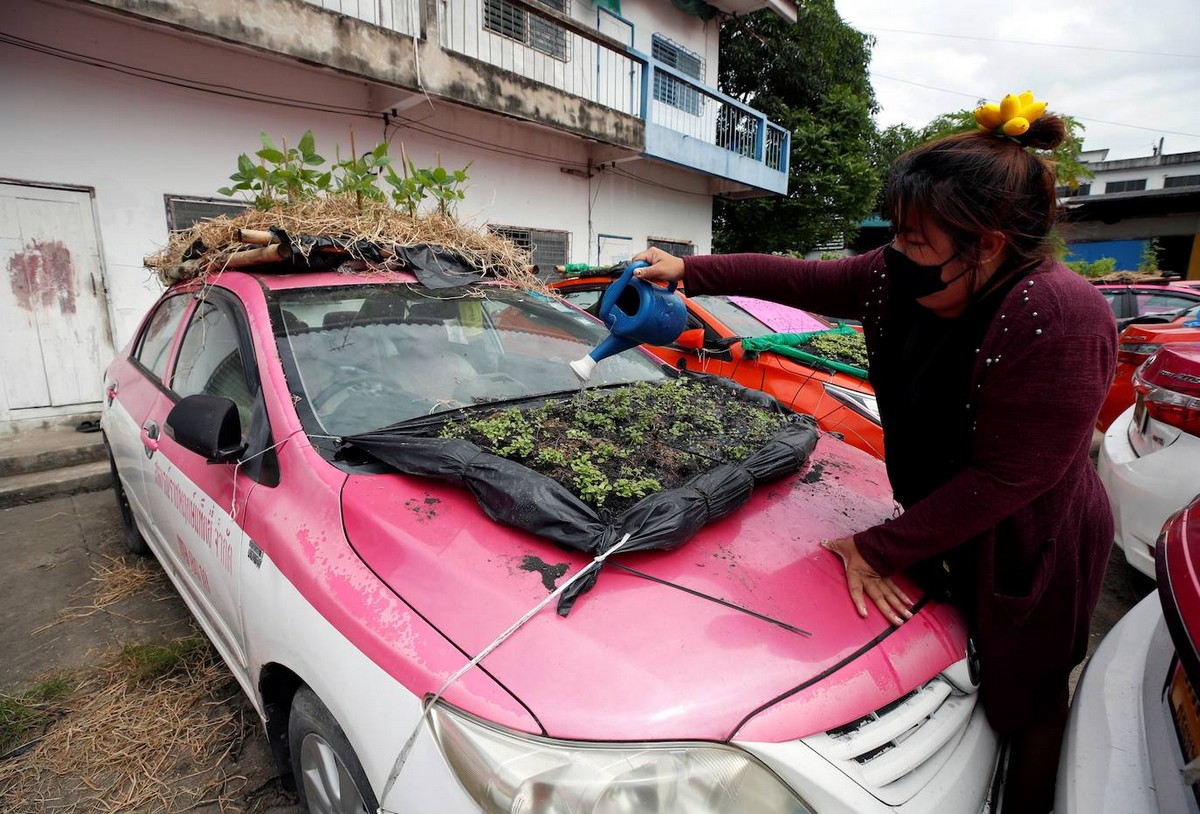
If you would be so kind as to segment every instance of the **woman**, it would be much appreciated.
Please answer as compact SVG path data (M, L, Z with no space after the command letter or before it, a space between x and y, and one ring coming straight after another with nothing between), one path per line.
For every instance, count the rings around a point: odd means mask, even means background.
M884 431L887 470L902 516L825 546L844 560L850 596L859 615L867 616L869 602L895 625L909 617L913 602L889 577L909 569L920 585L957 603L966 615L979 656L982 701L990 722L1010 744L1004 810L1010 812L1049 812L1067 705L1068 675L1086 653L1089 621L1100 591L1113 535L1111 511L1089 456L1093 425L1112 379L1117 335L1111 309L1088 282L1051 258L1051 230L1055 220L1055 176L1050 162L1026 148L1052 149L1066 136L1059 118L1042 115L1020 137L1003 136L1003 128L954 135L919 146L897 159L885 193L896 236L890 245L860 256L831 261L806 261L760 254L677 258L654 248L636 257L651 263L640 276L665 281L685 278L688 294L725 293L769 299L837 317L861 320Z

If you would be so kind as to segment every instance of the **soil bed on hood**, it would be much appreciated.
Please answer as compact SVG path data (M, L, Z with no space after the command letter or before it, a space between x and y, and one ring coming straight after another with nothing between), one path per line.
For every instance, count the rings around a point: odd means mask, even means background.
M517 462L562 484L591 508L617 514L651 493L678 487L696 475L721 463L742 460L765 444L787 419L784 411L752 404L718 382L680 378L661 383L638 383L610 390L585 390L570 398L527 409L512 408L474 414L446 423L440 437L466 439L485 451Z

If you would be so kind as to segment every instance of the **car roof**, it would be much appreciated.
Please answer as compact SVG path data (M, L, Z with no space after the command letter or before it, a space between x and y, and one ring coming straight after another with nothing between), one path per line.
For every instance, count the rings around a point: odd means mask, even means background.
M1104 290L1132 290L1142 293L1156 293L1167 292L1193 296L1200 299L1200 289L1190 286L1163 284L1131 283L1114 283L1110 284L1096 284L1096 288Z

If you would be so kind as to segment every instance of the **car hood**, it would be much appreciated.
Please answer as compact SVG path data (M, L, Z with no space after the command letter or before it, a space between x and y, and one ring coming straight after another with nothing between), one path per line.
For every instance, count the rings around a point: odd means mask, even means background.
M860 717L907 692L962 657L965 639L959 618L946 607L929 603L901 628L892 628L873 608L865 620L852 609L840 560L819 546L821 540L847 536L893 515L893 503L880 462L824 434L805 468L793 477L759 486L745 506L706 527L676 551L617 554L606 563L594 588L563 618L549 604L489 654L480 666L530 710L548 736L587 740L727 739L739 733L770 741L799 737ZM591 559L537 537L490 521L465 489L400 474L351 475L342 493L345 528L351 545L371 571L470 657L479 653ZM438 688L409 688L422 695Z

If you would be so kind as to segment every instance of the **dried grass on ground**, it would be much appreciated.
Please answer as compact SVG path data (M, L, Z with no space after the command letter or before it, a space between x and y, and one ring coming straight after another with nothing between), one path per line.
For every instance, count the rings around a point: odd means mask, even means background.
M165 597L166 579L161 569L152 560L141 558L127 560L123 557L107 557L105 562L93 565L93 582L76 592L77 596L94 589L92 601L85 604L68 606L57 614L55 621L35 631L36 634L56 625L94 615L136 594L149 591L155 594L157 599Z
M167 246L144 260L165 285L187 278L212 276L226 269L232 253L259 248L239 240L239 230L266 231L273 227L282 229L294 237L299 235L336 237L347 246L348 259L367 263L367 270L388 270L388 264L373 264L354 252L353 242L369 241L380 247L429 245L445 249L461 256L473 267L508 279L527 288L539 289L543 287L531 269L529 253L502 236L478 230L451 217L435 213L413 217L382 202L365 200L359 205L353 195L334 195L281 206L265 211L251 208L234 216L220 216L200 223L191 229L173 233ZM189 249L198 241L207 249L198 257L185 262Z
M21 733L28 741L0 762L0 810L8 814L112 814L130 812L185 812L202 805L224 812L254 811L270 790L247 789L249 781L230 768L244 741L258 725L240 698L240 689L208 641L199 635L173 641L129 644L90 667L54 679L63 689L50 698L17 699L41 716ZM114 557L97 566L88 587L95 592L91 604L68 607L54 624L92 615L138 593L158 591L166 587L165 577L152 560Z
M241 811L247 779L225 773L226 758L239 747L248 725L233 697L240 691L227 670L205 639L194 638L163 645L129 646L101 666L81 672L76 689L59 703L62 716L31 749L0 764L0 811L69 814L76 812L178 812L203 804L217 804L222 811Z

